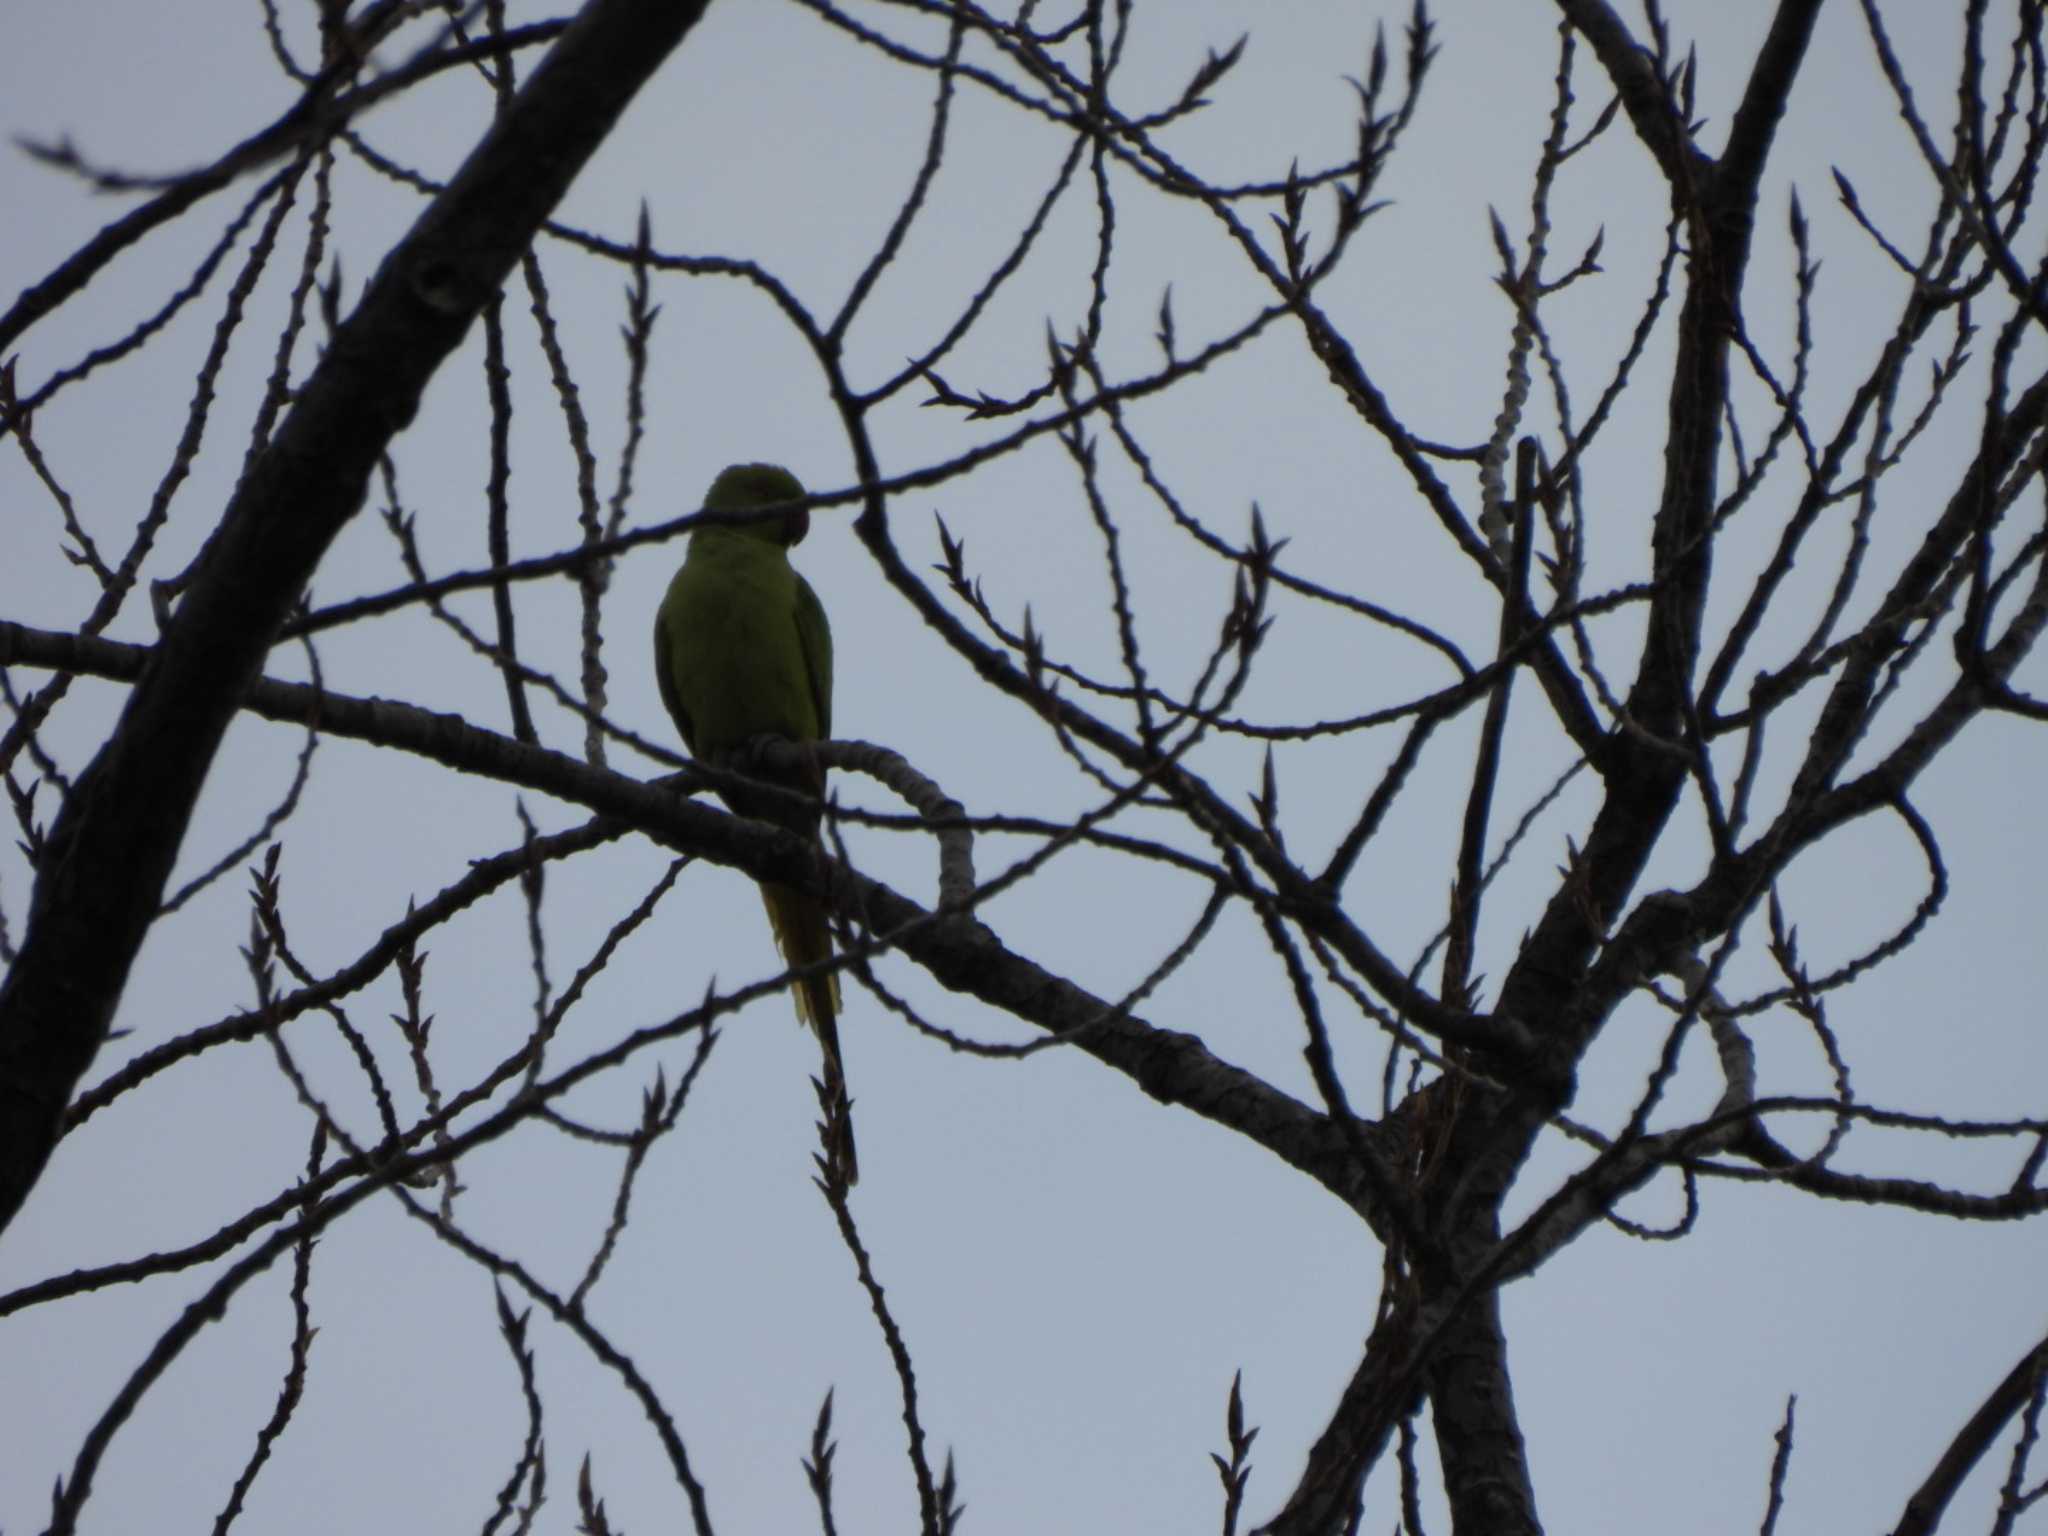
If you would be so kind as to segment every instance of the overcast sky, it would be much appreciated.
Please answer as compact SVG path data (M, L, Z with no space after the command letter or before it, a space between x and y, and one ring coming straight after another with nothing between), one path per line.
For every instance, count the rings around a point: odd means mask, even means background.
M1230 1132L1151 1101L1079 1052L987 1061L917 1035L851 988L842 1027L863 1157L854 1209L916 1361L934 1452L956 1454L970 1533L1214 1529L1225 1398L1234 1371L1260 1433L1249 1512L1277 1506L1372 1324L1381 1253L1355 1215ZM1539 1504L1549 1528L1691 1534L1755 1528L1774 1431L1795 1393L1797 1451L1785 1530L1885 1530L1954 1429L2043 1328L2048 1234L2039 1225L1964 1225L1710 1182L1697 1231L1676 1245L1595 1230L1503 1298ZM811 1175L814 1045L774 997L726 1026L679 1129L652 1157L592 1312L675 1412L721 1532L810 1529L800 1458L829 1387L842 1528L900 1530L916 1520L889 1358ZM571 189L563 220L627 241L643 198L664 249L762 262L817 314L842 303L914 175L929 123L927 77L886 63L796 5L722 0ZM517 1454L525 1414L484 1276L388 1201L370 1202L322 1238L310 1298L319 1329L298 1416L253 1491L244 1528L322 1533L479 1527ZM1382 197L1326 297L1398 409L1419 434L1476 443L1491 429L1509 326L1487 210L1528 232L1528 179L1552 103L1554 12L1533 0L1445 0L1440 54ZM1833 1017L1866 1102L1964 1118L2041 1115L2038 729L1976 724L1921 786L1952 891L1932 934L1836 1002ZM1281 329L1132 417L1192 512L1241 540L1255 502L1303 574L1422 615L1482 656L1495 611L1388 456ZM65 1140L28 1207L0 1241L0 1289L193 1241L291 1183L311 1127L269 1053L217 1051L166 1076ZM0 36L0 128L153 175L203 164L285 108L256 0L17 4ZM1815 416L1830 423L1881 343L1900 281L1839 206L1830 168L1906 243L1919 240L1934 202L1852 4L1828 9L1765 189L1753 328L1788 357L1796 188L1825 271L1815 300ZM839 650L835 732L900 750L974 812L1067 817L1099 797L1016 704L990 695L922 626L861 552L843 515L821 512L797 557L831 614ZM757 290L727 278L664 278L635 522L688 512L729 462L774 460L815 490L856 477L815 368ZM345 963L400 914L520 840L509 790L336 739L282 836L284 911L301 956L317 973ZM212 1519L247 1456L286 1361L289 1271L267 1274L176 1362L109 1451L85 1529L187 1530ZM1090 515L1056 446L895 501L896 533L918 562L939 558L933 513L964 539L992 608L1060 656L1113 672L1116 635ZM1016 237L1066 144L1039 121L964 88L931 203L847 337L856 380L875 383L929 344ZM0 1530L37 1530L88 1426L175 1313L219 1271L213 1265L0 1318ZM1406 9L1305 3L1257 7L1256 31L1215 102L1166 141L1219 183L1278 176L1349 152L1374 20L1398 47ZM225 278L140 356L60 398L34 424L91 533L121 548L171 460ZM693 866L569 1020L557 1059L569 1059L777 967L755 894L729 870ZM1204 891L1100 854L1068 853L983 913L1011 946L1103 996L1142 979L1200 910ZM1661 250L1667 201L1624 122L1565 176L1553 210L1559 269L1604 229L1603 269L1552 316L1583 414L1634 324ZM586 1453L618 1530L683 1529L687 1516L645 1417L572 1336L536 1317L532 1335L548 1409L548 1531L574 1529L574 1471ZM1113 372L1154 362L1160 291L1170 283L1183 352L1229 329L1262 300L1214 223L1124 180L1104 353ZM465 1163L458 1215L566 1289L603 1231L617 1153L530 1126ZM1241 913L1146 1005L1155 1022L1313 1102L1298 1027L1271 953ZM1285 603L1240 712L1276 722L1363 713L1451 681L1422 648ZM95 1079L138 1052L249 1004L247 881L239 872L152 936ZM1475 715L1439 749L1346 893L1359 921L1391 955L1413 959L1442 922ZM523 908L501 895L428 941L427 1006L446 1083L496 1061L531 1021ZM474 334L394 453L432 569L482 564L486 417ZM1070 196L1043 246L941 372L962 393L1021 394L1041 375L1047 322L1071 334L1086 305L1093 194ZM1149 662L1184 690L1229 602L1229 572L1172 529L1120 462L1117 503ZM127 330L184 281L257 180L245 177L28 334L15 363L23 392ZM1787 904L1818 972L1859 953L1909 915L1921 891L1909 841L1890 827L1859 829L1785 881ZM419 610L336 635L322 648L326 683L507 727L491 670ZM241 464L305 231L294 220L146 577L181 569L215 520ZM1587 484L1594 587L1641 578L1660 459L1665 334ZM622 270L553 242L539 246L608 493L623 435ZM511 490L515 555L576 538L574 466L519 293L508 302L519 406ZM0 300L12 298L128 205L19 153L0 155ZM56 552L56 513L11 444L0 454L0 618L74 628L97 591ZM662 873L670 856L626 839L549 875L548 956L557 989ZM289 782L295 731L245 720L230 730L173 885L233 848ZM1282 750L1277 759L1290 843L1325 849L1398 744L1390 731ZM1253 8L1174 0L1139 7L1119 88L1131 110L1164 104ZM671 743L646 657L647 624L681 546L637 550L617 571L605 616L612 714ZM472 75L371 115L369 142L430 175L446 175L487 124L490 98ZM1696 40L1703 143L1718 146L1768 7L1758 0L1672 0L1674 32ZM1592 792L1577 784L1540 820L1489 909L1477 971L1498 979L1566 855ZM1870 558L1882 572L1975 447L1980 375L1892 481ZM346 156L337 169L334 242L349 302L420 206ZM1611 1127L1627 1116L1664 1037L1660 1013L1623 1011L1588 1064L1573 1113ZM1864 1137L1847 1165L1997 1190L2016 1161L1995 1149ZM875 423L887 474L956 454L1002 430L922 407L922 387ZM1569 765L1532 689L1517 697L1505 826ZM389 535L366 513L317 575L316 604L404 579ZM1937 125L1953 110L1950 7L1890 7ZM536 663L574 677L574 593L565 582L522 590L521 631ZM1791 1017L1756 1025L1764 1092L1822 1093L1828 1066ZM623 1127L660 1062L673 1083L692 1048L680 1041L578 1091L574 1115ZM900 962L882 974L939 1024L990 1041L1029 1037ZM75 773L118 710L122 693L81 682L50 726L46 745ZM312 1014L293 1041L362 1132L375 1116L334 1029ZM928 902L934 851L918 838L854 829L855 860ZM1782 486L1723 557L1725 624L1792 491ZM1234 798L1255 790L1262 747L1219 740L1193 765ZM349 1004L409 1091L388 977ZM1351 1012L1339 1045L1361 1105L1376 1103L1380 1042ZM1525 1214L1585 1159L1554 1137L1509 1205ZM1690 1055L1659 1124L1713 1103L1707 1042ZM1675 830L1638 891L1697 874L1697 835ZM0 897L17 940L26 917L27 868L8 840ZM1631 670L1637 620L1596 626L1617 679ZM1810 617L1841 539L1794 582ZM1626 1208L1669 1222L1681 1201L1655 1183ZM1365 1528L1391 1530L1397 1510L1385 1468ZM1027 850L992 836L977 845L986 877ZM1994 1498L2000 1461L1972 1484L1963 1530ZM543 831L583 819L575 808L526 797ZM1581 58L1575 122L1608 99ZM552 707L549 745L579 751L581 727ZM932 37L889 6L856 8L908 38ZM140 599L110 629L154 639ZM312 8L284 0L297 47ZM888 809L873 787L847 783L850 801Z

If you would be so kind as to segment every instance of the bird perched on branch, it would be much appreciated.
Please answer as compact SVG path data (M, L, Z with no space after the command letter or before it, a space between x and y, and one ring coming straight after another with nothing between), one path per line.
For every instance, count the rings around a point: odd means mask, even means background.
M794 770L751 761L750 748L771 736L801 744L830 738L832 647L829 623L814 590L789 562L788 551L808 532L808 509L794 507L743 521L705 522L692 531L685 558L668 587L655 621L655 668L663 699L693 757L716 767L729 767L821 802L825 770L812 759ZM858 1176L837 1029L840 996L835 974L805 977L793 988L797 1014L820 1038L823 1056L822 1098L828 1152L851 1185ZM832 957L832 935L825 907L815 896L780 883L761 882L761 893L781 955L792 968L816 964ZM806 493L796 478L780 466L743 463L720 472L705 496L704 510L715 513L757 512L802 499ZM730 787L718 791L734 814L769 822L817 842L820 810L771 793Z

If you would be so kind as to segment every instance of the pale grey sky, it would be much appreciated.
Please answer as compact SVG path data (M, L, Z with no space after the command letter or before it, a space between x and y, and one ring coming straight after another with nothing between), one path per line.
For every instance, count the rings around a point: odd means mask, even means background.
M1373 1318L1381 1254L1352 1214L1265 1153L1071 1052L994 1062L944 1050L851 989L843 1027L864 1165L855 1210L917 1364L934 1456L956 1455L971 1534L1214 1529L1225 1392L1242 1371L1255 1425L1250 1515L1270 1515L1328 1415ZM1558 1532L1751 1530L1760 1518L1772 1436L1789 1393L1800 1398L1787 1530L1884 1530L1954 1429L2043 1326L2048 1229L1960 1225L1711 1182L1697 1231L1676 1245L1598 1230L1504 1295L1523 1420L1545 1522ZM815 1046L767 999L726 1026L676 1135L657 1144L593 1313L675 1412L720 1531L813 1528L799 1460L821 1396L834 1389L839 1528L853 1534L914 1526L895 1381L829 1213L809 1181ZM643 198L662 247L760 261L817 313L839 304L898 204L923 152L927 79L884 63L796 5L720 2L629 112L561 216L628 241ZM329 1533L479 1527L524 1433L488 1280L386 1201L366 1205L323 1238L313 1273L311 1381L243 1528ZM1325 298L1412 426L1438 440L1476 442L1498 409L1510 317L1486 229L1490 205L1519 240L1550 101L1554 12L1530 0L1445 0L1440 56L1383 197ZM2041 1115L2040 730L1987 719L1920 785L1953 888L1931 937L1840 998L1833 1017L1866 1102L1971 1118ZM1181 392L1132 411L1191 510L1234 539L1256 501L1304 573L1426 615L1476 655L1497 622L1479 587L1295 334L1277 329ZM266 1050L215 1051L64 1141L29 1206L0 1241L0 1292L78 1267L174 1248L287 1186L310 1127ZM289 104L253 0L17 5L0 51L0 125L101 163L172 173L205 162ZM1814 310L1816 415L1828 422L1870 362L1900 286L1835 200L1830 166L1903 239L1918 239L1933 204L1855 9L1827 9L1763 202L1751 323L1782 359L1792 301L1784 209L1795 184L1825 271ZM798 557L835 622L838 734L894 746L975 812L1065 817L1097 798L1034 721L933 640L862 554L843 516L821 513ZM723 463L772 458L825 491L854 476L815 370L773 308L732 279L664 277L636 521L684 513ZM317 972L364 948L402 910L518 840L513 794L420 763L328 740L283 853L287 917ZM1170 146L1223 182L1340 158L1375 18L1398 52L1407 7L1141 5L1121 89L1132 104L1169 100L1206 51L1252 28L1244 64ZM114 1440L83 1529L189 1529L211 1519L275 1399L291 1327L283 1268L205 1330ZM1050 442L893 506L899 543L936 560L941 511L1008 624L1027 606L1056 653L1113 672L1107 590L1084 502ZM0 1317L0 1530L39 1530L80 1438L211 1267ZM964 88L945 169L902 258L848 340L860 379L874 381L930 342L1013 238L1065 147L1036 121ZM169 462L224 279L138 360L102 373L34 424L82 519L118 550ZM1116 996L1146 975L1199 910L1202 893L1100 854L1068 853L984 913L1013 949ZM777 964L753 891L725 870L689 871L571 1017L561 1060ZM1557 301L1552 320L1583 412L1625 342L1659 251L1665 200L1624 123L1558 189L1554 260L1605 232L1604 276ZM586 1452L617 1528L684 1529L687 1513L644 1418L617 1380L538 1314L531 1327L548 1412L548 1531L574 1529L574 1473ZM1230 327L1261 301L1242 259L1209 221L1122 186L1105 353L1114 370L1156 357L1156 311L1170 281L1184 350ZM616 1155L530 1126L464 1164L459 1215L553 1284L569 1287L603 1228ZM164 924L145 950L97 1073L248 1003L246 879L233 875ZM1271 953L1239 913L1142 1010L1313 1103L1300 1037ZM1283 602L1242 712L1260 720L1346 715L1393 703L1450 680L1413 647ZM436 933L426 975L443 1080L460 1084L516 1041L531 1018L522 911L503 897ZM485 423L473 334L395 449L405 505L437 571L481 563ZM1348 894L1362 924L1404 961L1441 924L1475 711L1364 861ZM943 373L960 390L1027 390L1085 305L1092 252L1086 185ZM1919 897L1911 844L1891 827L1861 829L1797 865L1784 887L1817 971L1855 954L1904 920ZM129 255L21 344L25 392L85 350L122 335L180 284L253 180ZM328 686L506 722L491 670L415 609L323 648ZM1228 586L1116 466L1149 662L1185 687L1228 601ZM1668 342L1654 344L1588 481L1594 585L1640 579L1655 492ZM252 305L211 429L147 576L177 571L197 548L239 469L304 224ZM512 542L518 555L575 541L575 477L520 295L505 305L518 371ZM622 272L549 241L540 245L609 491L620 435ZM0 156L0 299L10 300L126 205L18 154ZM54 552L54 512L12 448L0 455L0 619L68 628L96 589ZM641 838L551 873L545 915L558 988L668 863ZM245 720L231 731L183 856L180 879L231 848L290 778L297 733ZM1394 752L1387 732L1282 750L1289 838L1320 849ZM606 613L613 714L671 742L645 657L646 627L679 546L638 550L618 570ZM1541 821L1494 896L1477 971L1497 978L1593 803L1583 784ZM1888 571L1973 447L1981 374L1890 486L1871 560ZM1717 145L1767 8L1760 0L1667 5L1675 33L1697 40L1706 143ZM490 112L479 80L370 116L371 142L432 175L452 170ZM345 158L335 238L350 299L419 206ZM1581 1074L1581 1118L1618 1124L1652 1066L1662 1015L1624 1012ZM912 388L875 423L886 473L956 454L999 430L921 407ZM2011 1149L1858 1139L1864 1169L2001 1188ZM1932 116L1952 112L1953 28L1944 6L1890 6ZM1531 689L1517 695L1506 826L1570 759ZM320 568L316 602L404 578L374 511L361 516ZM573 677L575 613L561 583L521 590L530 659ZM1824 1091L1811 1037L1778 1015L1757 1022L1767 1092ZM299 1020L294 1048L364 1130L376 1122L344 1047L324 1021ZM924 840L852 829L868 873L929 901L935 860ZM119 707L121 691L81 682L48 732L75 773ZM900 962L883 970L945 1027L991 1040L1027 1037ZM570 1101L588 1119L625 1125L658 1061L673 1082L690 1055L680 1042ZM1235 797L1257 786L1260 747L1223 739L1195 765ZM1560 1136L1539 1153L1509 1209L1525 1213L1585 1160ZM1689 1051L1662 1124L1710 1107L1718 1090L1703 1037ZM350 1002L408 1090L388 978ZM1789 490L1754 513L1760 534L1730 538L1724 592L1762 560ZM1376 1104L1380 1040L1344 1013L1355 1102ZM1638 893L1697 874L1697 833L1673 834ZM19 938L28 875L0 849L0 894ZM1390 1460L1368 1492L1367 1530L1396 1520ZM1626 678L1639 620L1595 626ZM1679 1210L1667 1181L1625 1208L1661 1223ZM578 751L582 731L543 709L550 745ZM1583 55L1577 121L1607 96ZM1972 1483L1960 1530L1995 1494L1996 1468ZM1797 579L1823 594L1838 538ZM984 877L1026 846L985 837ZM527 797L544 831L583 818ZM1764 976L1757 933L1730 970ZM153 637L136 603L111 633ZM844 783L854 803L893 809L871 787Z

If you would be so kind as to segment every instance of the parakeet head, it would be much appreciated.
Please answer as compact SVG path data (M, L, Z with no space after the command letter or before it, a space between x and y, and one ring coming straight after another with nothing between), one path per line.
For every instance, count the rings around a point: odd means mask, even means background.
M756 463L730 466L718 475L704 497L705 510L729 512L748 511L805 497L805 488L788 470L776 465ZM732 526L733 530L792 547L805 537L809 524L809 509L799 508L778 519L767 519Z

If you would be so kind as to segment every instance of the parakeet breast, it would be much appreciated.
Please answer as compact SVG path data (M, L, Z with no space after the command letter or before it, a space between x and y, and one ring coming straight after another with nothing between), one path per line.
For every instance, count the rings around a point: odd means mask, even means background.
M797 627L797 577L782 550L757 539L729 536L698 537L672 582L663 606L670 673L677 699L693 725L691 748L700 757L713 758L761 734L776 734L795 740L817 740L821 732Z

